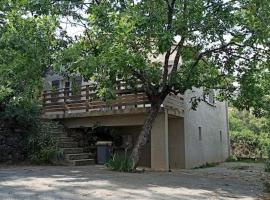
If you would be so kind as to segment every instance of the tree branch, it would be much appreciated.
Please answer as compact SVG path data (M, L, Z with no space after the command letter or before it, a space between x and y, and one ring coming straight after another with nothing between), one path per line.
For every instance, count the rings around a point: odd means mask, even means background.
M168 71L169 61L171 53L171 44L170 46L166 53L164 62L163 71L163 76L162 85L164 88L167 83L168 75ZM167 31L170 32L171 32L173 19L174 8L175 2L177 0L172 0L172 2L170 5L169 0L166 0L168 8L167 17L168 20L167 25Z
M142 81L143 86L144 86L146 91L145 91L148 97L151 98L155 92L155 89L149 80L139 71L134 69L132 69L133 75L137 78Z

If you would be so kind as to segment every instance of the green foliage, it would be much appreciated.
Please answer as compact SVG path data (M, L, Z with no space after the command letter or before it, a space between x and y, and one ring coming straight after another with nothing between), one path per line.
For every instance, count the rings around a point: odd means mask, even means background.
M267 156L267 149L270 143L270 133L269 118L257 118L248 111L238 111L234 108L230 108L229 115L229 119L230 135L232 152L234 157L241 158L261 158Z
M115 171L124 172L131 172L132 170L132 163L126 155L114 154L111 159L108 160L105 165L110 169Z
M27 149L28 157L30 161L36 164L54 164L54 163L62 158L63 154L58 146L58 140L54 133L51 132L49 127L45 125L41 122L37 128L36 131L30 134L27 140Z
M269 93L269 52L268 45L270 16L269 10L270 4L268 0L258 1L208 1L204 0L188 1L181 0L177 1L151 0L138 1L128 0L119 2L118 0L105 0L94 3L83 13L84 17L83 25L85 29L85 33L59 54L58 66L66 66L66 70L72 73L81 73L85 79L94 79L99 85L99 95L112 96L116 78L120 78L128 83L138 79L142 82L149 95L160 98L161 94L172 91L176 93L182 93L193 87L199 87L220 89L220 99L233 97L236 106L243 108L254 108L255 113L260 113L261 104L267 105ZM168 62L173 63L173 70L169 69ZM238 96L234 97L234 90L239 89ZM239 83L239 87L235 87L235 82ZM78 19L78 23L83 22Z
M52 67L56 51L66 45L63 39L63 31L59 29L59 25L57 15L48 14L43 16L48 5L43 7L36 6L35 3L23 0L19 1L2 0L0 3L0 91L0 124L11 132L16 129L22 130L25 135L25 139L28 149L28 155L31 160L37 162L48 162L52 155L56 153L55 141L53 137L40 129L40 108L39 103L42 86L42 79L48 69Z
M230 155L226 160L226 162L234 162L238 161L237 157L234 155Z
M266 172L270 172L270 146L269 144L268 151L268 158L266 162L265 170Z
M9 1L3 0L0 4L1 23L0 24L0 95L0 112L5 112L5 107L9 104L17 104L16 107L20 102L24 102L38 100L40 96L40 91L42 87L42 78L47 70L52 67L56 51L66 45L66 44L63 38L64 36L59 28L57 16L49 15L34 15L34 5L30 5L27 1Z
M40 108L39 104L32 100L28 100L23 98L15 98L10 101L3 112L0 112L0 119L5 122L5 127L10 127L23 129L31 132L31 129L37 127L40 122L39 120L40 112Z

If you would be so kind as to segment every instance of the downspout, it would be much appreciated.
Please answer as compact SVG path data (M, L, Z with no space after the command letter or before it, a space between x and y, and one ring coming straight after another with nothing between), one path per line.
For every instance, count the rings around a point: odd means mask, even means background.
M229 126L228 111L228 102L227 100L225 104L226 114L226 119L227 133L228 148L228 156L232 155L231 154L230 141L229 130Z

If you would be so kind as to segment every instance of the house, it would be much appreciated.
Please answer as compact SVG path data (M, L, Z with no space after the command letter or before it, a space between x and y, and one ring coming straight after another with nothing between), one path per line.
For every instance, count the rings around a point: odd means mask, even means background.
M191 91L187 91L184 95L175 95L171 94L167 96L157 117L153 125L150 138L143 150L139 165L149 167L155 170L164 170L196 167L206 163L217 162L222 162L229 156L229 143L228 126L227 103L216 100L212 89L206 96L203 91L204 90L195 88ZM135 90L130 88L124 83L120 81L117 90L115 100L104 101L98 98L93 83L85 82L78 76L71 81L55 74L47 76L45 83L47 90L44 91L43 118L56 120L61 122L66 127L73 130L90 127L97 125L105 127L114 127L121 136L124 144L128 143L130 148L134 145L150 106L146 96L139 86ZM196 110L191 110L191 97L204 96L204 100L198 106ZM77 89L71 90L75 85Z

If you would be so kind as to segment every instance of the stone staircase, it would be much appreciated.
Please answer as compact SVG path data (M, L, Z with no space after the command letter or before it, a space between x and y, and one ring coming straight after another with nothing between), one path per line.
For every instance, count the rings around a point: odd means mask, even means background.
M58 143L60 148L63 152L64 156L64 164L68 165L79 166L87 165L91 165L95 164L95 155L91 153L90 152L89 147L79 147L78 142L74 141L73 137L69 137L64 126L58 123L48 121L47 123L46 121L47 126L50 127L50 131L56 135L58 136Z

